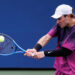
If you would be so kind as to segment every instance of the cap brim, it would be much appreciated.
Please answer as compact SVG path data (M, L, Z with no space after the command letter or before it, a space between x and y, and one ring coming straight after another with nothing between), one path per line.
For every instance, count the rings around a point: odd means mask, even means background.
M51 16L52 18L57 19L61 17L63 15L57 15L55 14Z

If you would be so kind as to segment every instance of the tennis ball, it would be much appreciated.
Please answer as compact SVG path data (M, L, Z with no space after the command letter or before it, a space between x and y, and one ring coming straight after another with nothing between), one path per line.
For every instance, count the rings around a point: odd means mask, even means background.
M5 38L4 36L0 36L0 42L4 42Z

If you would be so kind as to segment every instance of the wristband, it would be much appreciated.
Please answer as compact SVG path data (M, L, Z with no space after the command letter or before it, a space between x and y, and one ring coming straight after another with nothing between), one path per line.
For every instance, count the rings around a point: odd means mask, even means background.
M38 51L43 47L39 44L37 44L33 47Z

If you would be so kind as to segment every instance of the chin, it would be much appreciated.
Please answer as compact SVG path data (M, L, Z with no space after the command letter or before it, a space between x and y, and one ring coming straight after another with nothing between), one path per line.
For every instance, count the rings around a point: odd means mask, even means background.
M60 27L63 28L65 27Z
M66 27L66 25L58 25L62 28Z
M60 25L58 25L62 28L64 28L64 26Z

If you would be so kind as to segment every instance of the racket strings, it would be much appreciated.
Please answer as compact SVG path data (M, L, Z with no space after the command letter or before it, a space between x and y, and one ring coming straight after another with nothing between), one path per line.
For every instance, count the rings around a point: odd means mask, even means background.
M13 48L15 48L13 43L11 39L10 39L6 36L4 34L5 40L4 42L0 42L0 54L8 54L14 52L15 49Z
M11 55L17 53L25 53L25 49L24 49L17 44L11 37L5 34L1 33L0 34L1 35L5 37L5 41L0 43L0 55L5 55L3 56Z
M0 42L0 50L6 49L5 48L9 43L6 39L4 42Z

